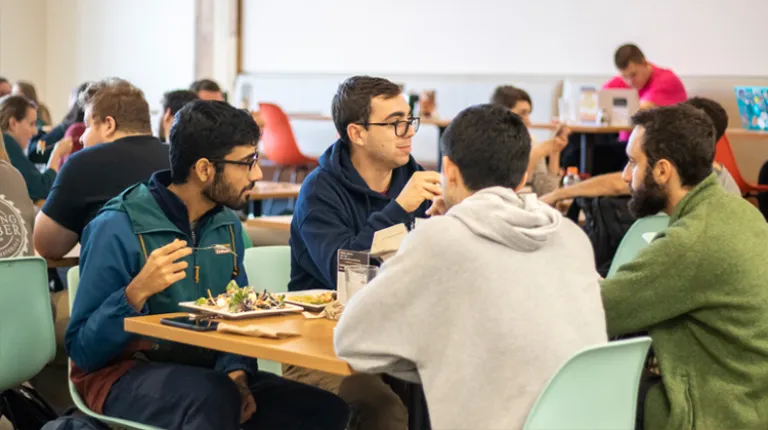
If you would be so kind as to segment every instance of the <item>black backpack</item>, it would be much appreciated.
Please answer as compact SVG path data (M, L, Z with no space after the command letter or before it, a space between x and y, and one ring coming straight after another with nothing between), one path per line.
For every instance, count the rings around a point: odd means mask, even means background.
M622 239L636 219L631 213L628 207L629 196L620 197L577 198L577 202L584 212L586 221L584 229L592 244L595 256L595 262L597 270L601 276L605 277L609 271L613 258Z

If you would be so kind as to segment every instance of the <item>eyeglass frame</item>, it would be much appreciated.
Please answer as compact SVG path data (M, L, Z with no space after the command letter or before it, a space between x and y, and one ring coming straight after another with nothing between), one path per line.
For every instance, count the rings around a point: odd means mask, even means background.
M397 120L393 122L368 122L354 123L357 125L366 126L364 127L373 126L392 126L397 137L405 137L408 133L411 127L414 123L418 124L414 127L414 133L418 132L420 125L421 117L411 117L406 120ZM398 135L397 131L397 127L399 123L407 123L405 131L402 135Z
M232 160L213 158L208 158L208 161L214 164L218 163L225 164L232 164L237 165L248 166L248 172L252 171L254 166L257 166L259 163L259 156L258 151L254 156L251 161Z

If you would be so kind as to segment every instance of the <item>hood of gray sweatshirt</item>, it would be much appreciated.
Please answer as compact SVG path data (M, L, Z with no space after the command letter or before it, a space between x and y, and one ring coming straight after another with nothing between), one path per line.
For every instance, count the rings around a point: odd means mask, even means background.
M531 195L518 195L512 190L498 187L481 190L450 209L446 215L421 222L406 238L397 254L383 265L377 277L350 300L336 328L334 340L337 354L359 372L389 373L401 378L423 383L433 429L520 429L544 385L568 358L585 347L607 342L605 319L590 241L580 228Z

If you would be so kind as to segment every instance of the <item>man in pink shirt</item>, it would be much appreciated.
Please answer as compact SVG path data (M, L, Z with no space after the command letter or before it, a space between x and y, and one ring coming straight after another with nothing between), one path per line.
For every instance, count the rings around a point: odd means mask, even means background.
M603 89L614 88L628 89L633 88L638 91L640 100L640 108L645 109L660 106L665 106L683 102L687 100L687 95L683 84L673 71L659 67L647 61L642 51L635 44L627 44L618 48L614 57L615 64L620 74L603 85Z

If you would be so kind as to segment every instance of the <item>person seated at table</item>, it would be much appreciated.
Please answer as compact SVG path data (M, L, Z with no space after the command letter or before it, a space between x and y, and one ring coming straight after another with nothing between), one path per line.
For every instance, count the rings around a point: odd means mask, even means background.
M12 166L4 145L0 141L0 229L3 233L3 246L0 252L0 259L27 256L34 256L34 249L32 245L32 235L34 223L35 208L28 194L26 184L22 175Z
M232 209L244 206L255 183L262 178L256 147L260 131L249 115L222 102L193 101L179 111L169 133L171 169L155 173L148 183L136 184L108 203L83 232L80 283L65 341L73 363L72 379L88 407L97 412L165 429L224 429L344 429L347 422L347 406L336 395L259 371L256 359L140 337L124 331L125 318L182 311L178 303L203 297L207 288L215 297L234 279L240 287L248 285L243 259L242 226ZM215 245L227 246L234 254L201 249Z
M354 76L341 83L332 102L333 119L340 138L328 148L319 160L319 166L303 182L291 224L291 273L289 290L336 289L337 267L337 251L341 249L358 251L370 249L374 232L402 223L410 227L416 217L425 217L431 200L440 195L440 175L436 172L426 172L411 156L411 140L419 128L419 119L413 117L408 104L397 85L385 79L365 76Z
M433 428L444 429L522 428L529 411L547 382L567 359L583 348L607 342L604 316L590 244L584 233L555 210L537 201L535 195L515 193L525 184L531 148L529 131L519 117L498 105L476 105L463 110L453 120L441 139L443 158L442 198L434 210L439 215L422 223L407 236L396 255L382 266L378 275L349 301L334 332L336 354L358 372L385 373L423 383Z
M199 99L197 94L188 90L167 91L163 96L163 100L162 104L163 114L160 120L158 131L160 140L166 143L168 138L167 134L172 125L175 114L185 105L190 102Z
M678 76L670 69L664 68L648 61L638 46L634 44L626 44L619 47L614 53L614 63L620 74L605 83L602 89L634 89L638 91L640 102L640 109L646 109L657 106L667 106L682 102L688 98L684 85ZM594 152L594 166L592 174L599 174L621 170L627 161L625 154L625 146L629 136L629 132L620 132L617 141L615 135L603 135ZM563 158L567 165L578 165L579 151L578 136L574 136L575 140L569 141L569 148Z
M0 76L0 98L4 97L12 93L12 87L9 80L6 78Z
M31 141L27 149L27 155L32 162L38 164L47 163L56 144L65 137L67 131L73 124L82 124L84 121L84 110L79 101L80 94L82 94L88 86L89 82L85 82L71 92L68 104L70 108L62 121L49 132L35 137ZM79 141L73 139L73 152L76 152Z
M45 170L41 173L35 165L30 161L25 152L27 146L33 136L37 134L37 109L34 103L23 96L11 95L0 99L0 130L2 134L4 146L11 163L24 177L29 196L34 201L46 199L50 192L60 168L61 157L69 153L72 146L71 141L62 141L60 146L55 150Z
M556 132L554 137L541 143L531 134L532 147L527 174L533 191L538 195L546 194L556 189L559 185L561 177L560 166L560 154L567 144L570 131L569 127L562 127ZM532 101L528 93L521 89L507 85L497 87L491 98L491 103L504 107L521 117L529 131L531 126L530 115L532 111Z
M600 283L609 336L613 337L648 332L653 341L655 372L646 372L641 382L637 428L654 429L691 428L714 429L768 428L768 368L764 365L768 357L768 295L765 285L768 274L768 226L757 209L743 198L727 192L719 184L712 168L715 132L711 121L701 110L683 104L642 111L633 117L634 130L627 149L630 161L622 174L632 189L631 210L639 217L664 212L670 216L669 227L660 233L630 262L620 267L614 276Z
M138 182L148 180L153 172L169 168L168 147L152 135L149 107L142 91L127 81L116 78L109 78L104 80L91 83L81 95L81 103L85 112L85 130L81 137L84 149L68 159L52 188L51 193L37 217L34 235L35 247L42 256L52 259L60 259L76 245L85 227L107 201L116 196L126 188Z
M593 197L627 195L631 193L630 186L623 178L623 172L615 172L596 176L568 187L556 189L540 198L548 204L553 205L559 201L579 197ZM715 126L715 138L718 143L725 135L729 120L727 113L723 107L717 102L708 98L694 97L683 103L701 110L708 116ZM737 195L741 195L740 189L726 167L713 160L713 168L717 178L717 182L721 184L726 191Z

